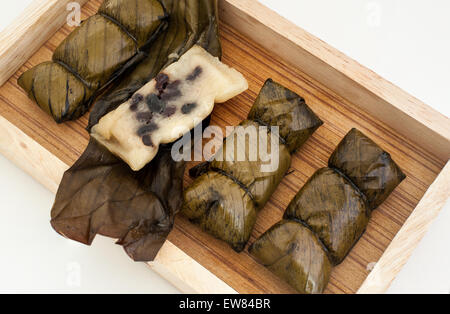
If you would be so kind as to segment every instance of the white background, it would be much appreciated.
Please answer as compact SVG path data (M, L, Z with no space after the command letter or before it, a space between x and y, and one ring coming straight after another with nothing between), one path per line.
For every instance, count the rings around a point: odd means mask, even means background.
M345 53L446 115L450 116L450 81L448 77L450 70L450 1L444 0L339 0L260 0L298 25ZM176 289L144 265L131 262L121 248L115 245L108 239L98 238L93 247L88 248L56 236L49 224L49 212L55 196L0 155L0 236L2 240L0 266L0 292L62 292L177 293ZM389 292L427 292L450 293L450 253L447 246L450 241L450 202L433 226L391 288ZM0 2L0 29L9 24L31 0L17 0Z

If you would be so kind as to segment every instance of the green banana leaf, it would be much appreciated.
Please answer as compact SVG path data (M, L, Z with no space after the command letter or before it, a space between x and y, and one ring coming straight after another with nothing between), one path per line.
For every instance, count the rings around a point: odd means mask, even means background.
M59 233L71 239L88 245L92 243L97 233L120 240L118 242L135 261L152 261L172 229L175 215L182 207L182 186L185 163L174 161L171 157L171 145L160 146L160 151L153 161L139 172L133 172L126 163L117 158L92 138L86 151L70 170L65 173L57 194L52 211L52 226ZM194 0L178 1L163 1L170 16L169 27L153 47L145 62L131 72L126 72L127 76L117 88L99 102L92 114L91 121L98 121L102 116L127 99L128 92L134 92L169 64L168 54L187 52L198 41L217 56L221 54L217 23L217 2L213 0ZM183 36L179 38L178 28L187 30ZM202 122L204 126L209 124L209 118ZM145 77L138 74L147 73Z
M237 137L234 132L226 139L222 148L211 162L201 164L190 171L191 175L199 176L191 187L184 192L184 199L183 214L194 223L198 224L207 232L228 243L237 253L243 250L249 239L256 220L257 213L268 201L289 169L291 162L291 153L303 145L316 129L322 125L322 121L309 109L302 98L278 84L269 79L264 85L252 109L248 120L241 123L242 128L256 127L258 139L261 135L259 126L278 126L280 130L278 157L279 165L274 171L264 172L261 167L265 163L260 158L259 153L257 160L249 159L249 148L258 143L251 143L248 137ZM268 151L271 152L271 134L266 134ZM237 157L239 152L245 152L243 160ZM220 156L226 158L216 158Z
M87 111L97 95L101 92L113 81L120 77L126 69L139 62L145 57L148 47L167 25L165 21L166 17L163 6L156 0L105 0L96 14L85 21L77 28L56 48L51 62L45 62L27 71L19 78L18 83L39 106L59 123L78 118Z
M233 249L239 252L243 250L250 237L256 218L257 211L254 203L251 197L243 187L237 182L225 175L221 173L209 171L198 178L189 189L184 192L184 200L183 213L192 222L197 224L204 230L214 236L225 241L231 245Z
M280 145L279 150L279 165L276 171L270 172L263 172L261 166L264 163L258 154L258 161L251 161L249 149L255 143L251 143L249 137L245 137L245 139L240 141L235 137L236 146L231 148L232 144L227 140L221 149L217 154L225 157L220 160L212 160L210 164L211 169L225 173L231 174L237 181L242 183L247 188L249 196L251 194L256 209L260 209L264 207L285 175L288 171L291 164L291 155L285 145ZM246 120L239 125L244 128L255 127L258 139L262 136L262 130L259 130L259 124L250 120ZM238 161L238 151L246 152L244 161ZM267 137L267 143L268 151L271 152L271 140L270 133ZM233 133L230 137L234 136Z
M382 150L379 146L357 129L352 129L341 142L329 160L329 167L338 169L352 181L367 198L370 208L373 210L383 203L393 191L406 177L402 171L392 159L389 153Z
M324 168L317 171L304 186L292 201L286 210L283 221L273 227L264 234L251 246L249 251L254 257L301 293L322 293L329 279L331 264L336 265L342 262L363 234L368 224L372 210L379 206L406 177L387 153L365 135L356 129L352 129L340 143L328 161L330 168ZM299 236L296 232L301 226L310 233ZM306 288L311 286L311 277L317 290ZM320 245L311 245L313 236ZM304 248L309 248L298 254L294 253ZM323 262L326 255L328 262ZM312 263L319 263L322 268Z
M280 136L291 153L291 154L301 147L309 138L323 123L306 104L304 99L295 93L270 79L265 83L263 88L249 114L248 119L258 122L262 125L273 126L278 126Z
M327 285L329 280L332 266L320 242L314 233L300 223L293 221L284 220L274 226L256 241L249 249L250 254L258 261L289 284L300 293L305 294L318 294L323 292Z
M153 260L172 228L175 214L179 211L182 204L182 185L185 167L185 162L176 163L172 161L170 148L166 148L161 151L152 163L139 172L131 172L127 165L93 140L92 139L87 149L78 161L65 173L57 194L51 213L51 224L56 231L64 236L90 246L97 234L119 239L117 243L123 246L129 256L136 261L149 261Z

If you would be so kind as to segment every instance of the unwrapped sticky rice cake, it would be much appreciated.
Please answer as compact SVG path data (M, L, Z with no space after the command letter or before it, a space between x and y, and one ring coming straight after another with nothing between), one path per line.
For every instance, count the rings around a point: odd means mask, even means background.
M114 154L122 159L135 171L140 170L156 156L160 144L168 144L177 140L196 126L211 114L215 103L223 103L248 89L248 83L242 74L222 63L199 46L194 46L177 61L168 67L155 78L139 90L125 103L102 118L97 125L92 128L91 135Z

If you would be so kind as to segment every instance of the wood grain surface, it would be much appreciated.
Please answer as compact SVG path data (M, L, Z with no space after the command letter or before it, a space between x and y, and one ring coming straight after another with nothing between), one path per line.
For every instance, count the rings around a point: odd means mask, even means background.
M272 78L301 95L325 123L293 158L292 167L293 173L285 178L268 204L259 214L251 242L280 219L289 202L310 176L318 169L325 166L330 155L339 142L351 128L357 127L390 153L408 177L384 204L375 212L365 234L342 264L334 269L327 293L356 293L370 272L366 269L370 263L377 262L445 164L446 160L439 158L399 133L389 126L319 83L246 37L224 21L221 26L223 49L223 61L241 71L248 80L250 87L248 91L223 105L217 105L213 115L212 124L221 126L236 125L246 116L266 78ZM84 128L87 124L87 117L59 126L27 98L16 82L21 73L39 63L50 59L54 49L72 30L65 25L19 69L0 89L0 114L65 163L70 165L80 156L87 145L88 135ZM180 216L169 239L174 244L240 293L290 293L294 291L252 259L247 252L237 254L224 243L209 236ZM100 4L101 0L92 0L85 5L82 14L84 18L95 13ZM186 176L186 185L192 181Z

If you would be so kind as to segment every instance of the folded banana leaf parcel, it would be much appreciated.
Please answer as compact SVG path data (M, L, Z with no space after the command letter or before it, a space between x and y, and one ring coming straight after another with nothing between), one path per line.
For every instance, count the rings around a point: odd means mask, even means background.
M336 149L329 160L329 167L318 170L309 180L292 201L285 212L284 220L274 226L256 240L249 250L256 259L288 283L300 293L322 293L326 287L329 280L332 267L341 263L363 234L369 222L372 210L376 209L406 177L388 153L382 150L378 145L357 129L353 129L349 132Z
M225 140L222 148L211 161L191 169L191 174L197 178L192 185L184 193L184 199L183 214L192 222L199 225L206 231L216 237L227 242L232 248L238 252L242 251L249 239L255 223L257 214L265 205L286 174L291 164L291 155L304 144L313 133L322 125L322 121L313 113L302 98L293 92L269 79L264 85L247 119L241 123L240 127ZM273 154L274 159L278 160L278 165L272 169L263 167L270 161L260 152L265 151ZM254 137L237 135L238 130L254 131ZM261 148L265 142L266 148L253 155L250 148L257 147ZM277 134L272 133L272 127L276 127ZM276 151L275 144L279 147Z
M129 68L121 79L115 83L113 87L95 103L89 118L88 130L98 123L101 118L111 111L115 110L119 106L127 100L131 98L134 93L155 77L160 71L176 61L190 49L195 45L199 45L212 55L221 58L222 52L218 26L218 4L217 0L160 0L168 15L169 19L169 25L152 44L144 60L134 67Z
M52 61L45 62L27 71L19 78L18 83L39 106L59 123L69 120L76 119L85 113L99 93L112 82L121 76L124 71L142 60L146 55L146 51L167 26L167 15L162 4L156 0L104 0L97 13L86 20L70 34L56 49L53 54Z
M65 173L57 194L51 215L51 224L58 233L71 239L89 245L97 234L118 239L118 244L123 246L130 257L137 261L152 262L173 227L174 216L182 207L182 191L185 162L174 162L171 156L171 143L162 145L154 159L139 171L133 171L121 158L117 157L92 137L89 145L78 161ZM169 25L152 44L143 61L126 71L119 81L96 103L90 117L89 130L94 126L107 114L131 98L133 94L148 82L157 76L160 71L176 61L195 45L199 45L215 57L221 57L221 52L217 21L217 0L161 0L161 4L166 10ZM117 14L124 14L129 5L134 5L136 1L106 1L118 9ZM209 123L207 118L202 126ZM136 19L130 18L131 24Z

